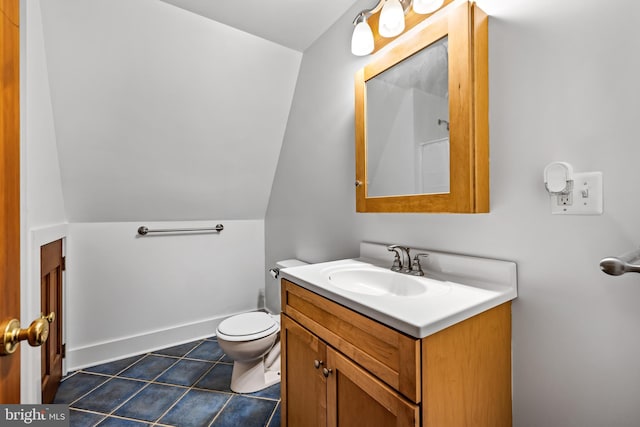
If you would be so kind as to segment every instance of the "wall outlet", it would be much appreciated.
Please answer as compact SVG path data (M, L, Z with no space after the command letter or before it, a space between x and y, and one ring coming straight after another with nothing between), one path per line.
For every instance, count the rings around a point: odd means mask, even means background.
M558 195L557 198L557 204L560 206L569 206L573 204L573 194L571 191L571 193L564 195Z
M573 178L574 182L572 191L566 195L551 195L551 208L552 214L567 215L601 215L603 212L603 177L601 172L587 172L585 173L574 173Z

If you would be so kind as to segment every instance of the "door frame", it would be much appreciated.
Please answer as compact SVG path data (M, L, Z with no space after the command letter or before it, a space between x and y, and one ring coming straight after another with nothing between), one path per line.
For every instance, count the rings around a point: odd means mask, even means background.
M31 321L39 317L41 309L40 304L40 246L63 238L63 257L67 251L68 223L55 224L34 228L29 224L26 210L27 192L27 176L28 166L26 153L28 149L26 145L29 129L26 115L27 95L26 85L29 79L26 74L27 66L27 38L29 19L29 14L33 8L28 6L26 0L19 0L20 10L20 151L20 297L20 319L22 327L28 326ZM25 343L21 343L20 359L21 363L21 403L41 403L41 347L31 347ZM66 311L68 290L68 275L63 271L63 311ZM62 320L62 334L64 340L67 335L66 319ZM67 373L65 359L63 359L63 376Z

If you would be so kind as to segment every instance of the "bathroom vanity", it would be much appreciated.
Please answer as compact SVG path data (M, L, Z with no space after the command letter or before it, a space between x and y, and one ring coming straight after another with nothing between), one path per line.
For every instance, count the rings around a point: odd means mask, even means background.
M415 279L404 274L391 272L378 259L364 258L337 261L282 270L282 426L357 426L498 427L511 425L511 301L516 295L515 263L431 252L425 266L425 272L424 291L404 285ZM363 244L364 251L381 253L381 245ZM373 283L373 287L359 288L357 277L369 277L364 284ZM350 289L339 273L346 271L355 287Z

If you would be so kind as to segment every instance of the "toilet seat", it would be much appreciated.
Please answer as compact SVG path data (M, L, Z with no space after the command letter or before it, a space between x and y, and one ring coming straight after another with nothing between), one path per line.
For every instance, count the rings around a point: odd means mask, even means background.
M228 341L246 341L255 340L266 337L274 333L279 331L279 323L271 316L264 312L253 312L236 315L228 318L221 322L217 329L217 336Z

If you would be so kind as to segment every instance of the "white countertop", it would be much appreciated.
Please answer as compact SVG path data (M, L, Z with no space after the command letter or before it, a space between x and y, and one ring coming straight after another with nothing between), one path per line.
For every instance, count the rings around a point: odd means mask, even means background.
M386 245L364 243L360 254L373 257L340 260L280 269L282 277L303 287L395 329L417 338L425 337L517 297L517 281L516 266L513 262L431 251L413 248L411 253L428 252L429 256L423 263L426 280L432 290L415 296L378 295L355 292L336 286L328 278L328 272L346 268L389 269L393 256L386 254ZM389 259L383 261L379 260L384 256Z

